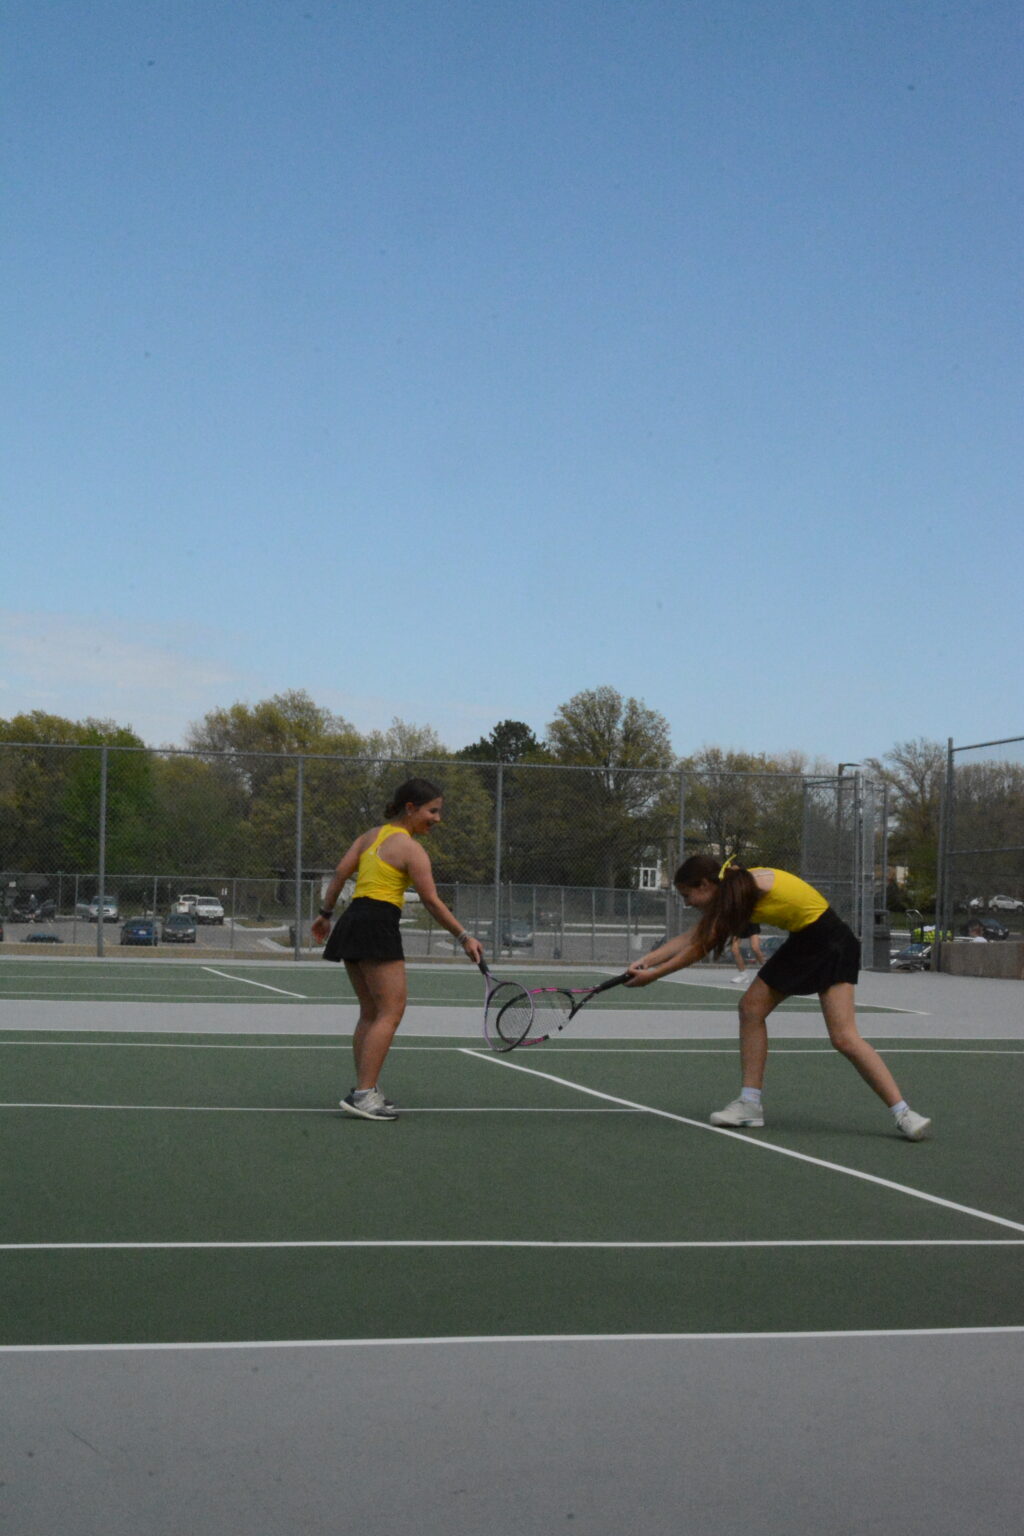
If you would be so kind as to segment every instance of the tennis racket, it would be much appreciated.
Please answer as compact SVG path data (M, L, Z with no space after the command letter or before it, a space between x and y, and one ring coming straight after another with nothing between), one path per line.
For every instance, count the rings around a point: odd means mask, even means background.
M524 1042L534 1024L534 1005L532 995L521 984L511 981L501 981L490 972L482 957L478 964L486 985L484 1008L484 1036L491 1049L500 1053L508 1052Z
M546 1014L554 1027L547 1032L526 1039L527 1029L516 1043L531 1045L541 1043L551 1038L551 1034L560 1032L592 998L606 991L623 984L631 978L631 973L627 971L603 981L595 986L587 988L568 988L548 987L532 989L530 993L535 1013ZM503 1033L500 1011L496 1023L499 1034ZM512 1032L511 1022L508 1033ZM544 1028L541 1020L539 1027Z

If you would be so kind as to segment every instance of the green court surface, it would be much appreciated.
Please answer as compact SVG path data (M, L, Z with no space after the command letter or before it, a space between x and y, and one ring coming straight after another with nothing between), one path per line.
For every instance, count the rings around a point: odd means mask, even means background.
M475 1038L398 1038L382 1085L404 1110L396 1124L353 1122L336 1108L351 1082L349 1040L290 1034L191 1035L8 1029L1 1033L3 1158L7 1181L0 1234L1 1345L35 1345L1008 1327L1024 1324L1024 1190L1020 1187L1018 1118L1024 1045L886 1040L883 1050L914 1103L933 1116L940 1135L916 1145L899 1139L886 1112L824 1040L784 1041L771 1054L767 1129L738 1134L709 1128L707 1112L733 1094L736 1050L728 1041L563 1041L497 1058ZM310 989L323 974L292 967L286 974ZM454 1002L455 972L429 977Z
M80 1001L281 1004L355 1002L355 997L343 966L230 962L98 960L46 960L0 960L0 1000L41 1000L55 1003ZM409 1003L480 1009L483 985L479 972L464 965L409 967ZM627 993L630 1013L673 1008L735 1012L736 998L721 986L659 982ZM500 966L500 978L510 977L528 986L561 985L564 972L532 968L512 963ZM598 997L587 1007L617 1010L623 1008L622 993ZM816 1001L794 998L783 1004L783 1011L817 1011ZM864 1013L886 1011L862 1007Z

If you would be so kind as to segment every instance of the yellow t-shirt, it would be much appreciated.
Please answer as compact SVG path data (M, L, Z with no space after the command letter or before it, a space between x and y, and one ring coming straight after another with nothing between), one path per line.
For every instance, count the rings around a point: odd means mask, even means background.
M815 888L798 877L778 869L771 871L775 877L771 890L762 893L751 914L751 920L760 923L767 923L791 932L799 931L814 922L828 909L829 903ZM756 875L760 870L756 868L750 871Z
M390 902L399 908L403 908L405 891L413 884L407 873L389 864L380 856L379 849L385 839L396 833L411 836L406 828L385 823L379 830L371 846L360 856L353 898L364 897Z

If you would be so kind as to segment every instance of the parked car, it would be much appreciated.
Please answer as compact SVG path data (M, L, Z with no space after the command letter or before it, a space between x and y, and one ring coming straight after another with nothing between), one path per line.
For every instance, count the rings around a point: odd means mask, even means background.
M106 923L119 921L119 909L116 897L108 894L102 898L102 903L98 896L93 898L84 909L84 914L89 922L99 922L101 904L102 906L102 921ZM80 914L82 910L81 903L76 909L76 913Z
M12 901L8 916L10 922L52 921L56 913L56 905L53 899L40 899L34 894L17 893Z
M160 938L165 942L178 943L195 943L197 936L197 926L194 918L190 913L171 912L163 920Z
M508 948L523 948L532 947L534 940L534 935L531 925L524 920L514 919L504 925L502 932L502 946Z
M1024 900L1004 895L993 895L988 902L989 910L1015 911L1024 911Z
M55 933L43 931L34 931L26 934L23 942L34 943L59 944L64 942L62 938Z
M891 969L902 971L913 971L926 970L930 968L932 945L927 943L919 942L912 942L894 953L890 959Z
M213 896L190 893L184 893L178 897L173 909L178 914L186 913L194 916L198 923L223 924L225 920L224 908L220 900Z
M980 928L985 939L989 941L1005 940L1009 938L1009 928L997 919L987 916L971 917L970 922L961 926L960 931L961 936L971 936L971 930Z
M128 920L121 928L120 941L121 945L131 945L155 947L158 942L158 931L155 919L147 917L136 917Z

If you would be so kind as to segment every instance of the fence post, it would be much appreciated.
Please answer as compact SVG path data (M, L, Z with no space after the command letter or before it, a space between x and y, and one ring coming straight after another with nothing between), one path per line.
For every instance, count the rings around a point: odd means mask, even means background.
M933 968L939 969L941 965L941 945L952 920L952 901L950 887L950 849L955 811L954 766L954 744L951 736L947 741L947 755L945 781L940 802L937 859L937 881L934 943L933 948Z
M302 901L301 892L303 857L303 805L304 783L304 758L300 755L297 759L296 814L295 871L294 913L295 918L293 956L297 963L301 957Z
M107 803L108 747L104 744L100 750L99 824L98 833L98 873L99 887L97 895L97 937L96 952L98 957L104 956L104 930L106 871L106 827Z
M675 870L669 872L668 882L665 895L665 928L666 936L679 930L680 920L679 904L675 897L674 876ZM680 769L678 799L678 865L682 864L686 859L685 845L686 769Z
M494 956L500 955L500 922L503 824L503 764L499 762L497 766L497 774L495 818L494 899L494 925L491 948Z

